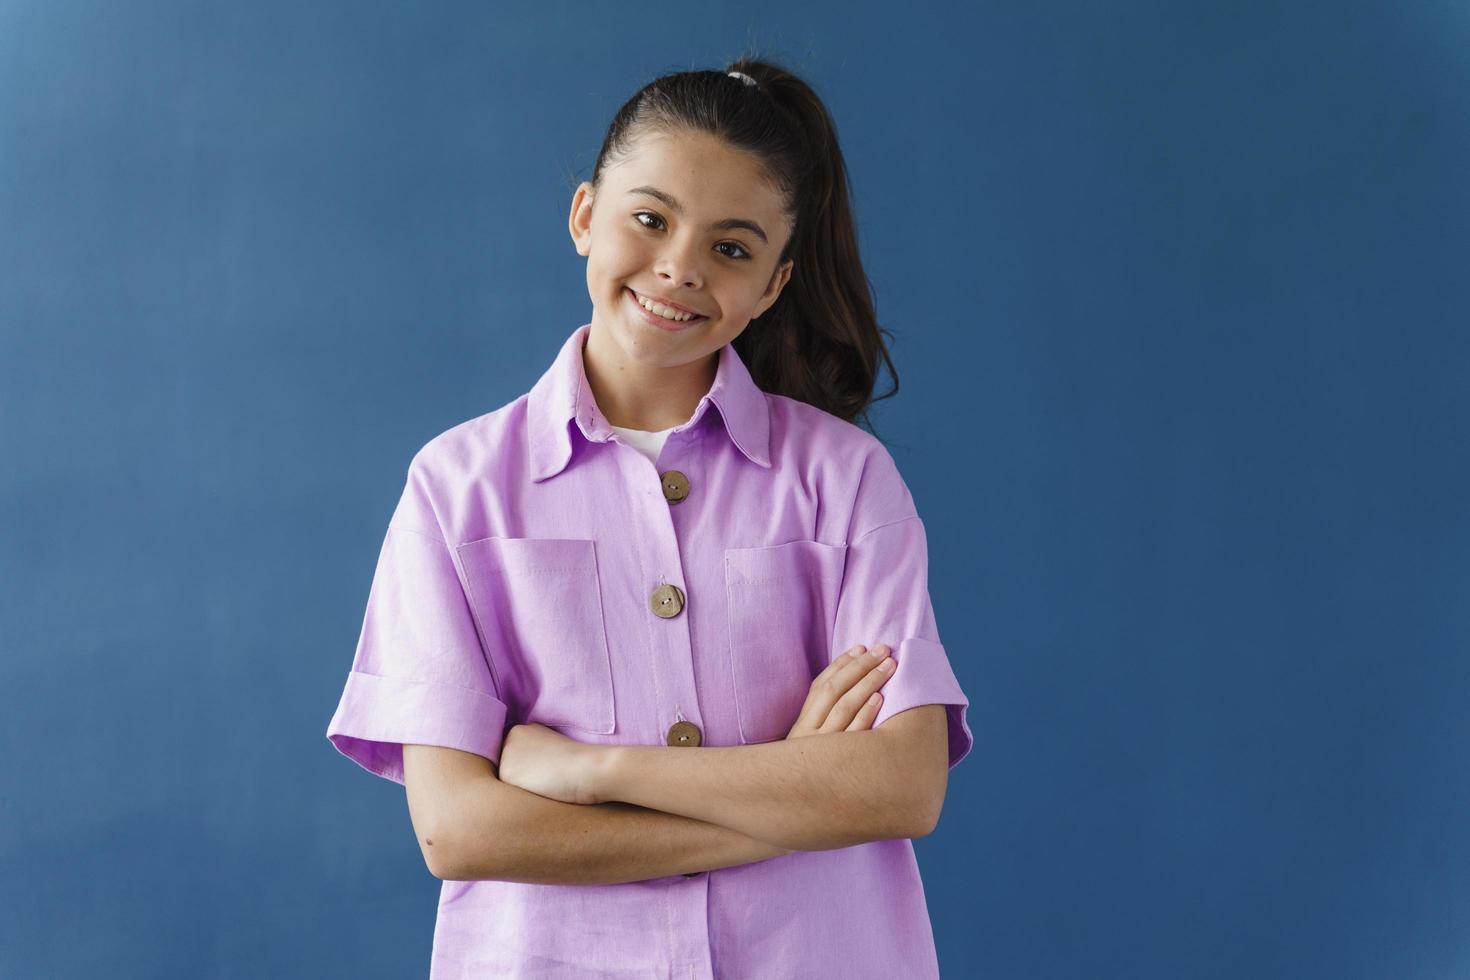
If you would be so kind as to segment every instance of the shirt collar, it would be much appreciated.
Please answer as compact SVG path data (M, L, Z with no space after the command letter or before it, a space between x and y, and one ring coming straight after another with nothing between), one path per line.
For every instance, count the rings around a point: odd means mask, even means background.
M597 405L586 378L582 349L592 324L587 322L573 331L564 343L554 361L529 392L527 418L528 451L532 479L539 482L560 472L571 459L573 448L573 420L582 437L591 442L607 442L613 431ZM702 397L689 420L676 429L697 425L711 404L717 408L728 437L752 461L769 469L769 409L765 393L757 386L733 346L727 343L720 349L716 376L708 392Z

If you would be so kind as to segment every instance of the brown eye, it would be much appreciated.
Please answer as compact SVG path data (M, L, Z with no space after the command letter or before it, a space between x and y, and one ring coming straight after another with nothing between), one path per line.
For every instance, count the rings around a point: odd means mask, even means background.
M651 230L662 230L664 226L663 219L655 213L646 211L633 212L633 217L641 227ZM749 252L739 243L731 241L717 243L717 249L723 246L728 246L736 250L740 254L731 254L722 250L721 254L727 257L741 261L748 260L752 258ZM651 224L642 220L646 217L657 224Z

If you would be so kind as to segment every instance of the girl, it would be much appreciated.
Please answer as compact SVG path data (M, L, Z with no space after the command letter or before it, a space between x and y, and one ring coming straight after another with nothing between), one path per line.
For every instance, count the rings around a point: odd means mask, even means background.
M858 254L842 156L827 111L808 84L772 63L744 58L725 70L671 73L644 86L615 114L592 172L573 195L568 230L585 264L593 317L567 335L554 362L526 395L436 436L415 454L381 550L354 662L327 735L337 749L372 772L405 785L412 823L430 871L442 880L430 977L936 977L939 972L912 840L935 827L950 769L970 751L967 704L939 638L927 589L927 538L908 489L883 444L853 421L866 415L879 359L888 362Z

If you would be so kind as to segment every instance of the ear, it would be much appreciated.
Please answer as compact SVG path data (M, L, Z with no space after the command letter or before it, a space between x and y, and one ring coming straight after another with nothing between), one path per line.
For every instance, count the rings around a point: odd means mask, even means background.
M592 213L593 184L584 180L577 188L573 196L569 218L569 231L579 255L586 256L590 253L591 241L590 228Z
M751 319L758 317L777 301L782 290L790 278L794 264L794 260L788 260L777 268L766 290L757 304Z

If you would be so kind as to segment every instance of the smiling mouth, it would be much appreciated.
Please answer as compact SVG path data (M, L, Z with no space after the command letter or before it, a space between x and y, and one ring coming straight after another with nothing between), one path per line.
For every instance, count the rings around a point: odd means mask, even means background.
M709 318L705 315L696 313L643 296L630 287L624 287L638 305L652 316L658 316L672 323L693 323ZM680 319L669 318L650 310L644 304L644 298L656 306L675 311L683 315Z

